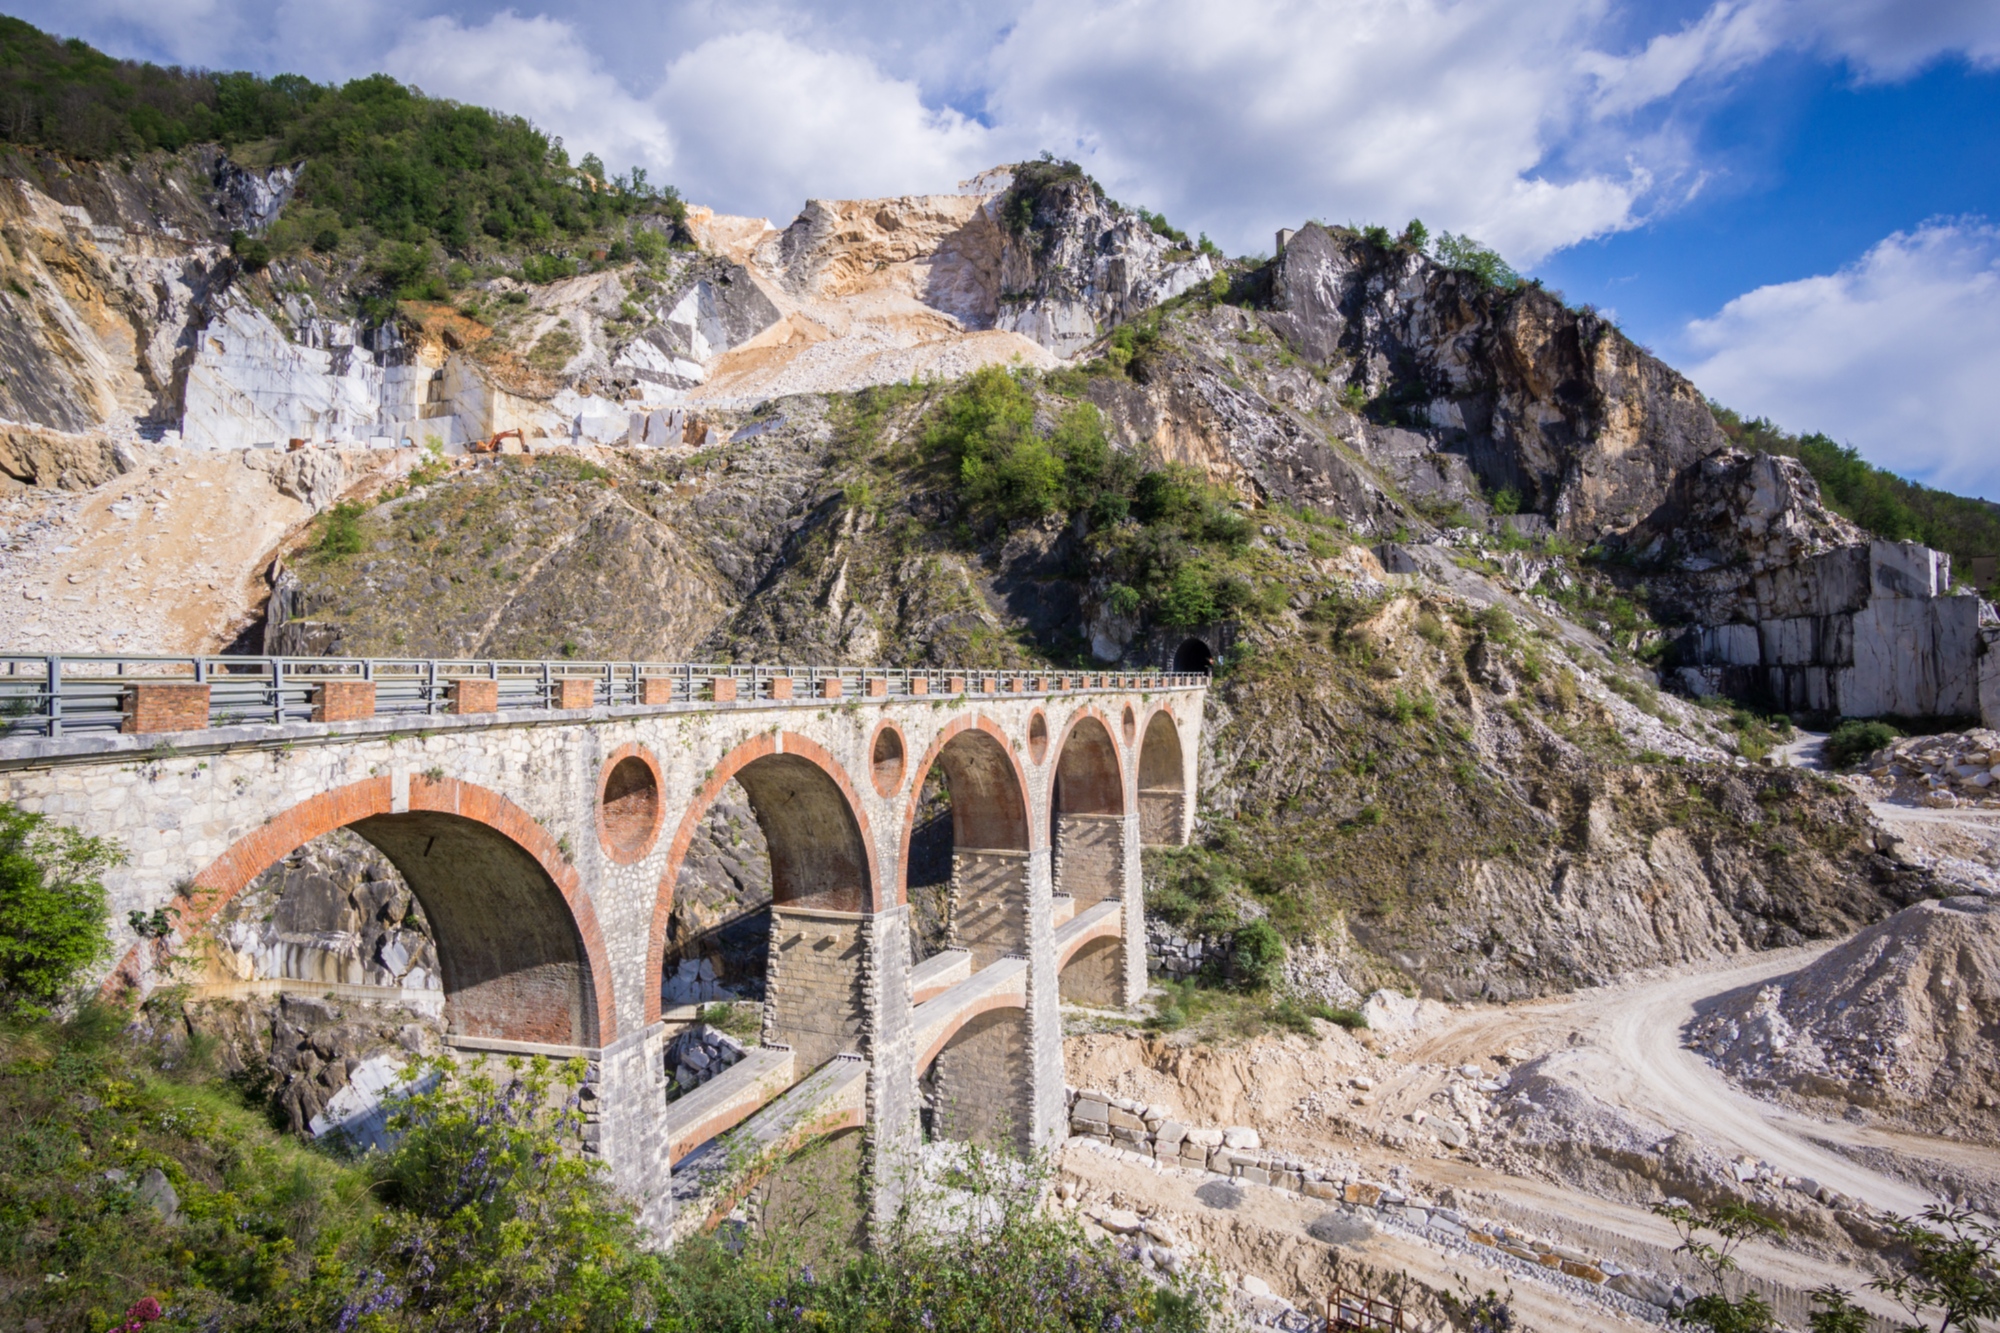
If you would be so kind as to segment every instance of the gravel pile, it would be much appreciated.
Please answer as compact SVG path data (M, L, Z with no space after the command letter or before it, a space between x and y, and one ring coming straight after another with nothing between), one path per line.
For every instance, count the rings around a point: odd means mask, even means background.
M1920 903L1864 931L1799 972L1751 992L1722 997L1691 1028L1690 1044L1746 1083L1868 1104L1889 1119L1925 1132L2000 1141L2000 1058L1991 1034L2000 1029L2000 901L1968 896Z

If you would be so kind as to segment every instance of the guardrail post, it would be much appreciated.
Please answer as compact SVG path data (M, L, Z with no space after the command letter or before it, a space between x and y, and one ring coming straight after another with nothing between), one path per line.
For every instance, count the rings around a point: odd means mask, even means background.
M438 687L437 676L437 659L426 659L426 672L423 690L425 715L431 715L436 708Z
M283 714L282 689L283 679L282 659L273 658L269 660L271 674L273 718L275 724L280 724L284 721Z
M48 684L48 735L52 738L61 737L62 726L61 656L53 655L47 658Z

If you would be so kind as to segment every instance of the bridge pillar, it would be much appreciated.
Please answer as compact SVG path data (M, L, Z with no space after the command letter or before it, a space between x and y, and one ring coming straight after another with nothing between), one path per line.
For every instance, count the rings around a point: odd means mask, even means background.
M1123 819L1122 872L1123 883L1122 962L1120 981L1120 1004L1127 1008L1136 1007L1144 997L1147 987L1145 906L1142 861L1142 815L1137 809L1130 809Z
M865 1001L869 1018L869 1076L867 1126L868 1227L873 1235L885 1235L915 1176L920 1138L915 1041L912 1022L911 959L911 908L905 903L883 908L872 919L865 968Z
M667 1136L663 1026L658 1024L621 1038L598 1050L586 1088L584 1110L596 1118L585 1134L605 1164L615 1187L638 1204L640 1225L657 1237L669 1234L673 1218Z
M1066 1135L1067 1121L1064 1093L1064 1073L1059 971L1054 942L1052 862L1047 846L1029 852L1027 865L1028 949L1028 1018L1031 1121L1028 1130L1029 1146L1036 1149L1059 1142Z

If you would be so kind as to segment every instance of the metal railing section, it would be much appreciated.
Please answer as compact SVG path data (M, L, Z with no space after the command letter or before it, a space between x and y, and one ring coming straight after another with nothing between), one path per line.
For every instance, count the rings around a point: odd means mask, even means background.
M492 680L497 712L557 708L563 681L590 680L591 707L653 706L685 709L782 702L813 706L879 703L916 698L1045 696L1064 693L1199 688L1210 680L1205 673L792 666L763 664L253 657L0 653L0 737L49 737L122 730L128 695L137 684L207 684L209 727L312 722L321 686L335 681L369 681L374 685L374 716L424 717L452 712L452 688L460 679Z

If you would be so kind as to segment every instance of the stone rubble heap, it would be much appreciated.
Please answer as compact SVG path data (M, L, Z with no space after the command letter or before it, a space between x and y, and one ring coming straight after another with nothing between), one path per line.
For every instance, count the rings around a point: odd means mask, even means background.
M1867 762L1868 775L1888 790L1889 798L1941 809L1968 807L2000 809L2000 731L1980 727L1966 732L1904 738L1874 753Z
M1147 968L1150 974L1163 975L1176 981L1210 970L1226 973L1232 956L1231 942L1227 936L1190 935L1160 919L1149 916L1146 921Z
M1809 1096L1827 1096L1871 1106L1886 1117L1920 1130L1992 1142L2000 1133L2000 1061L1989 1035L2000 1018L2000 903L1990 896L1966 895L1920 903L1868 928L1800 970L1697 1017L1688 1044L1752 1087L1780 1086Z
M1244 1185L1261 1185L1328 1202L1360 1219L1412 1232L1432 1242L1480 1253L1487 1259L1533 1266L1543 1278L1566 1278L1591 1289L1616 1294L1659 1311L1675 1307L1690 1296L1666 1279L1628 1271L1617 1263L1502 1224L1434 1203L1399 1184L1367 1181L1356 1166L1307 1161L1263 1150L1257 1130L1246 1127L1191 1127L1174 1120L1163 1108L1097 1091L1066 1089L1072 1134L1102 1148L1155 1166L1204 1171ZM1105 1231L1137 1237L1132 1244L1149 1247L1130 1256L1168 1272L1178 1272L1189 1256L1134 1215L1099 1211L1089 1214ZM1258 1312L1265 1323L1275 1322L1275 1313ZM1134 1226L1120 1230L1129 1215Z
M718 1074L743 1059L746 1053L743 1042L704 1023L696 1023L669 1042L665 1055L665 1068L675 1087L675 1096L708 1082Z

